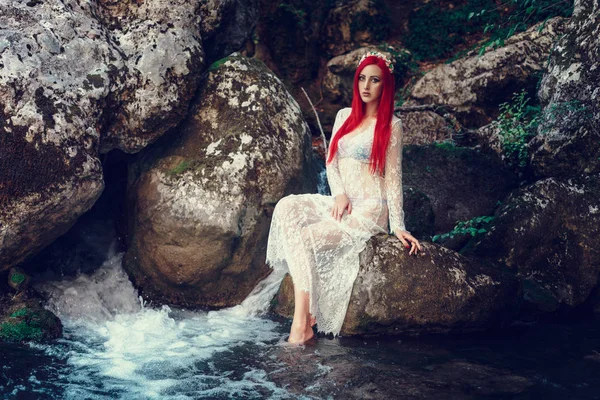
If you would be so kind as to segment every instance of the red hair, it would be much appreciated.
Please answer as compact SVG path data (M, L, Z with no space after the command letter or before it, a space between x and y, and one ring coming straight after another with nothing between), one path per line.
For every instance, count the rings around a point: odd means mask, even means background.
M390 141L391 133L391 124L394 108L395 80L384 60L375 56L367 56L358 67L354 76L352 109L349 116L340 128L330 144L331 148L329 157L327 163L331 162L337 151L339 141L342 137L351 132L359 126L365 115L365 105L360 96L358 84L360 75L363 69L368 65L378 65L382 72L382 79L383 87L381 96L379 102L374 138L370 158L370 172L373 174L377 172L381 175L384 173L386 152Z

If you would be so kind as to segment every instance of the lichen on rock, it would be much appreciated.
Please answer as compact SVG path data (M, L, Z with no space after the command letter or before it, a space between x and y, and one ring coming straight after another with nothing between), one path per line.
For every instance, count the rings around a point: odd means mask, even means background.
M135 180L131 182L130 192L135 205L131 246L125 259L125 267L134 281L148 296L172 303L190 306L223 307L241 302L257 282L270 272L265 263L266 237L273 207L280 198L289 193L314 190L315 180L307 176L311 163L310 134L299 107L280 81L260 62L235 54L213 64L204 77L189 118L182 124L174 138L166 138L143 154L133 168Z

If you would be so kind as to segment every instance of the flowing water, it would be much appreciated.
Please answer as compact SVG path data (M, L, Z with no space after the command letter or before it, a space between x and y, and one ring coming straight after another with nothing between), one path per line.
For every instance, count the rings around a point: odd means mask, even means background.
M239 306L219 311L195 312L165 307L152 307L139 298L121 267L122 253L111 255L102 267L90 275L82 274L76 278L44 282L37 287L48 299L48 306L64 322L64 337L50 344L4 345L0 348L0 394L7 399L300 399L354 398L445 399L499 398L600 399L600 321L595 320L566 325L541 325L516 329L492 336L356 339L320 339L305 346L290 346L284 342L290 323L264 315L282 277L271 275Z

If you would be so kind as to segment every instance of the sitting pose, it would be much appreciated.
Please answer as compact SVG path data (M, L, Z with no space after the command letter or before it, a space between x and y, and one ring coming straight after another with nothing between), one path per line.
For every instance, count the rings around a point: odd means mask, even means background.
M279 201L274 211L267 245L267 263L274 268L288 270L293 280L295 296L295 310L289 338L289 343L302 343L313 337L312 326L316 323L319 331L336 335L340 332L349 302L353 285L359 270L359 254L373 235L392 232L413 255L421 249L419 242L405 229L404 220L401 163L402 159L402 122L393 113L393 101L395 88L392 63L381 53L369 53L360 61L354 78L352 107L340 110L336 115L327 161L327 176L332 196L316 194L289 195Z

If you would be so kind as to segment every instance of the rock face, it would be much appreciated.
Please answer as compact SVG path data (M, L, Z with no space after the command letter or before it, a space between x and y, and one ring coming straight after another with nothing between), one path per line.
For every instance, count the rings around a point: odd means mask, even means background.
M370 240L366 248L361 254L361 267L355 283L341 334L348 336L357 335L465 332L483 330L509 322L518 311L520 286L518 280L508 272L481 264L442 247L426 242L422 242L424 252L416 257L410 256L397 239L388 235L378 235ZM277 298L275 311L287 316L294 308L290 304L293 299L292 283L289 277L284 280Z
M499 159L490 157L468 148L456 147L450 144L434 144L427 146L405 146L403 156L403 185L416 189L428 197L435 216L435 233L444 233L453 229L457 221L469 220L474 217L489 215L493 214L498 202L517 186L517 179L515 174L504 167Z
M258 0L241 1L235 0L206 0L200 2L199 8L199 12L201 16L201 34L203 46L208 62L211 63L232 53L239 50L250 36L258 21L259 13Z
M185 116L205 64L201 33L206 35L211 58L242 44L243 32L249 32L256 7L254 3L187 1L128 1L102 0L82 3L74 0L22 1L6 0L0 10L0 270L18 264L66 232L78 217L92 206L103 190L102 168L97 154L117 148L130 153L139 151L181 121ZM225 20L224 15L235 15L235 21ZM221 34L233 32L233 38L224 38Z
M449 123L445 118L434 112L428 111L412 111L410 112L403 112L398 114L402 120L406 135L403 141L403 145L423 145L450 140L452 140L456 130Z
M62 333L62 325L59 319L51 312L45 309L42 305L40 296L32 289L28 287L30 277L18 268L12 268L8 275L8 287L5 282L0 282L0 342L40 341L58 338ZM2 273L3 278L8 274Z
M329 54L336 56L340 55L364 45L380 42L386 39L391 28L392 22L389 15L389 9L383 0L351 0L341 3L330 11L326 21L324 31L325 43L325 47Z
M187 2L156 2L137 5L123 3L113 9L111 4L50 0L42 2L9 1L0 11L0 153L0 270L20 262L68 230L78 216L90 208L103 189L101 166L97 156L99 148L105 152L115 147L134 152L159 136L182 118L196 86L203 55L198 35L198 18Z
M600 176L596 175L574 180L559 180L552 178L542 180L513 194L497 211L494 226L485 236L475 243L467 253L509 266L524 281L525 298L540 311L554 311L560 308L567 309L584 304L594 289L598 286L600 275L600 253L598 242L600 231Z
M281 82L260 62L237 55L233 55L212 65L203 81L197 98L192 106L191 115L173 138L165 138L143 154L130 171L131 182L129 193L132 208L130 242L124 265L132 280L148 298L186 306L223 307L240 303L260 279L270 272L265 263L266 242L272 210L279 199L290 192L315 191L315 180L309 179L311 156L309 130L298 106Z
M480 57L472 52L470 56L438 67L428 73L417 82L411 94L411 101L421 104L448 104L456 107L458 119L463 125L474 128L487 124L498 115L498 105L511 99L513 93L525 88L533 94L538 79L536 75L543 71L554 42L564 32L565 20L561 18L555 18L547 21L543 30L538 32L539 24L524 32L506 40L505 46L494 50L488 50Z
M551 55L548 70L544 76L538 93L544 109L544 118L538 129L538 134L529 144L532 154L531 163L535 174L539 177L571 177L582 173L593 174L600 172L600 74L600 6L597 0L576 0L572 17L566 33L560 40Z

